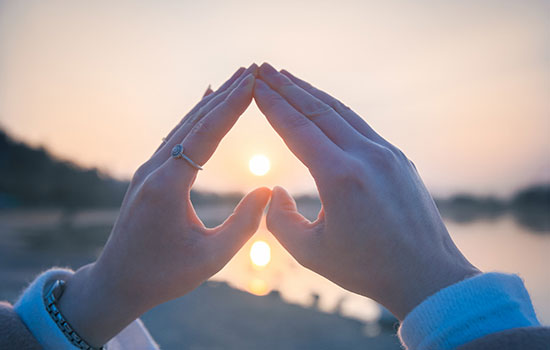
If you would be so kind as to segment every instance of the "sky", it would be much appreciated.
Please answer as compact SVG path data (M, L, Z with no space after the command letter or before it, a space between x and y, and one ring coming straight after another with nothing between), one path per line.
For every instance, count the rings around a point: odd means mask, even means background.
M208 85L218 86L240 66L268 61L278 68L285 68L335 96L351 107L384 137L402 149L414 161L430 191L439 196L460 192L504 196L533 183L550 182L550 1L345 1L143 1L106 1L0 0L0 126L18 139L49 150L56 156L89 167L96 167L119 178L128 178L145 161L172 127L197 102ZM306 168L290 153L253 103L226 137L197 180L196 188L219 192L247 191L261 185L283 185L295 194L315 192L315 185ZM248 160L257 153L269 157L273 169L263 177L253 176L248 169Z

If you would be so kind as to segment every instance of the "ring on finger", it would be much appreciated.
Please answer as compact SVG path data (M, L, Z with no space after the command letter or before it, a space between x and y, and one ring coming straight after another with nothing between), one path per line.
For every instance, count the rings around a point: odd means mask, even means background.
M172 150L171 155L174 159L183 159L187 161L191 166L198 170L203 170L203 167L198 164L191 159L185 154L184 153L184 149L183 145L179 144L178 144L174 146Z

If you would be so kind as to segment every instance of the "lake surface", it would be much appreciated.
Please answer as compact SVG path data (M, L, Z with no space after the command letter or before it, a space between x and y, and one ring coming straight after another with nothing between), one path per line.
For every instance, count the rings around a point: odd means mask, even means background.
M117 210L98 210L82 212L68 216L57 210L41 210L37 211L0 211L0 272L4 283L0 287L0 299L13 300L32 272L54 265L68 265L74 268L94 259L99 253L108 235L111 226L117 215ZM300 266L278 243L262 224L260 230L241 250L226 267L211 279L218 281L223 281L236 288L258 295L264 295L276 290L286 302L314 308L330 313L336 313L367 322L377 320L381 311L377 304L370 300L346 291L320 276ZM472 263L484 271L496 271L517 273L524 279L541 322L550 326L550 234L546 232L535 232L517 224L513 217L503 216L496 219L466 223L446 222L455 242ZM208 226L214 226L230 213L232 208L224 206L197 207L198 214ZM264 267L255 266L250 259L250 248L258 239L265 242L271 247L271 261ZM316 213L317 207L300 208L309 218Z
M226 281L235 287L256 294L264 294L273 289L278 290L287 301L304 305L315 303L326 312L339 312L344 315L371 322L379 317L380 311L376 304L368 299L346 291L331 282L299 265L278 243L263 225L259 231L221 272L216 275L213 279ZM505 216L493 221L482 221L470 223L446 223L454 241L468 259L483 272L495 271L519 274L523 278L531 296L540 321L546 325L550 325L550 234L532 232L520 226L511 217ZM249 256L251 245L258 240L263 240L271 246L272 260L265 268L255 267L251 262Z

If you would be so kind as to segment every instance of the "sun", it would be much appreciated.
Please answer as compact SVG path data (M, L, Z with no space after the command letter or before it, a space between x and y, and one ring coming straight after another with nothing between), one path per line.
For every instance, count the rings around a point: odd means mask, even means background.
M262 241L257 241L253 243L253 244L250 250L250 258L252 262L255 266L262 267L266 266L270 262L271 258L271 251L270 247L266 242Z
M254 155L249 161L249 169L251 173L257 176L262 176L266 174L270 169L271 165L269 159L264 155L259 154L261 155Z

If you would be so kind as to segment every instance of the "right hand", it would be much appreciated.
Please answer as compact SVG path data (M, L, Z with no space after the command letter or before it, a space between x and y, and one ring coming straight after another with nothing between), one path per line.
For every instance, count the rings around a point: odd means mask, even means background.
M413 164L400 150L382 138L357 114L334 98L286 72L279 73L267 63L260 67L254 91L255 102L293 153L307 166L317 185L322 205L321 213L315 222L310 222L299 213L292 197L281 187L274 188L267 218L267 227L298 262L349 290L369 297L381 303L401 320L417 305L439 290L480 272L461 254L451 239L435 205Z
M228 219L218 227L206 228L196 214L190 199L190 192L198 171L183 159L173 159L171 151L174 146L180 144L184 147L186 155L199 164L205 164L216 149L219 143L252 101L252 95L257 65L252 65L246 70L242 67L219 89L203 98L191 112L178 124L151 158L142 165L133 177L110 237L101 255L97 261L80 269L67 282L67 288L60 301L61 312L78 333L92 345L99 346L105 343L143 313L158 304L182 296L195 288L222 268L256 231L271 193L268 188L259 188L246 195Z

